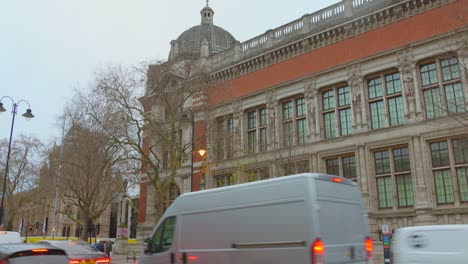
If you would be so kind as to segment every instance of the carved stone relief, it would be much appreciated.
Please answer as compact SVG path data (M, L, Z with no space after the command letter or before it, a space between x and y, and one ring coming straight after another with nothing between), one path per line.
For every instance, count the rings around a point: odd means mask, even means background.
M403 84L403 89L406 101L406 105L405 114L411 119L415 118L415 95L416 97L415 88L415 79L414 77L415 65L412 48L409 48L402 51L397 54L399 67L401 73L401 77Z
M360 67L360 64L355 64L348 67L348 82L351 89L353 109L354 115L353 124L357 129L361 128L362 124L362 88L363 90L362 83L362 75Z
M274 146L276 142L276 113L277 99L276 92L275 90L271 90L266 93L266 102L268 117L268 141L271 146Z
M242 118L243 116L242 103L241 99L237 101L233 102L233 115L235 131L234 132L234 143L236 147L236 153L240 153L238 152L243 149L241 136Z
M317 128L316 123L316 101L315 101L318 91L317 92L316 82L315 78L309 78L311 79L306 80L304 84L305 86L304 90L306 99L307 108L307 112L309 131L309 137L314 138L317 133L316 128Z

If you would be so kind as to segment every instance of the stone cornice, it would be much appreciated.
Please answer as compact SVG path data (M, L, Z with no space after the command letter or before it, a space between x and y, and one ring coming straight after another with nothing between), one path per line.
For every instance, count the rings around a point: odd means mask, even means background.
M457 0L404 0L382 8L382 4L372 6L371 13L357 12L356 16L352 16L348 18L342 17L329 23L312 29L306 33L291 35L288 39L287 37L275 44L267 45L267 36L270 31L245 43L239 43L235 48L216 55L210 58L208 62L211 68L210 81L211 85L215 85L272 65L291 58L363 33L395 22L402 19L436 8ZM257 51L249 53L245 59L240 55L237 55L243 51L239 46L257 47ZM290 25L297 22L296 20L286 25ZM335 5L328 8L329 9L336 8ZM318 12L323 12L328 9L325 9Z

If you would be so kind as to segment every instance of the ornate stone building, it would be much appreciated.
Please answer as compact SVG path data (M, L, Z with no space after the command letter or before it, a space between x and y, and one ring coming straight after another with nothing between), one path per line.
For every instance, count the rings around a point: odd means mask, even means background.
M172 42L168 63L185 61L188 54L195 57L201 73L208 75L209 83L206 91L193 98L184 107L193 111L195 118L194 138L190 137L191 126L185 128L182 139L186 142L203 137L203 145L197 144L195 149L203 147L209 151L204 159L195 153L192 174L190 159L183 162L176 180L180 190L184 192L282 176L302 172L323 172L340 175L355 180L362 192L367 209L373 238L378 241L381 224L388 224L395 227L428 224L468 223L468 18L465 0L344 0L317 12L305 15L298 19L241 43L235 40L232 35L213 24L213 11L208 5L201 11L202 23L182 33L178 39ZM155 222L151 217L151 190L143 172L141 184L140 208L146 208L145 213L140 210L139 221L143 227L141 235L146 236ZM145 105L149 112L161 106ZM346 217L337 212L337 217Z

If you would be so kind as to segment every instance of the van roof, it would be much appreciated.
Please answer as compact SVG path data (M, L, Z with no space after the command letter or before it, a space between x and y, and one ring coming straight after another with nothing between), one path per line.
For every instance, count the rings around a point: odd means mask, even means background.
M441 230L454 230L467 229L468 231L468 225L466 224L456 224L452 225L433 225L419 226L405 227L397 228L395 232L404 232L421 231L432 230L436 231Z
M221 187L200 191L184 193L178 197L196 196L211 193L222 192L230 190L233 190L241 188L245 188L250 186L270 184L300 179L304 179L311 178L322 180L330 180L334 178L339 178L343 181L341 183L349 185L357 185L356 183L350 180L340 176L333 175L321 173L302 173L298 174L283 176L279 176L274 178L263 180L251 182L232 185Z

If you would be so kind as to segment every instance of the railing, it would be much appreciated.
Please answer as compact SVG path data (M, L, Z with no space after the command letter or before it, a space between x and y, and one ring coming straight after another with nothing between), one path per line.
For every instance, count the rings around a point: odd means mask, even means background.
M235 47L210 57L211 65L216 68L229 63L236 59L244 58L262 49L270 48L275 44L289 38L303 34L321 30L325 26L329 24L335 23L347 17L351 17L355 13L370 9L377 5L382 4L389 0L343 0L343 1L313 13L305 15L301 18L284 25L253 38L242 43L237 43Z

